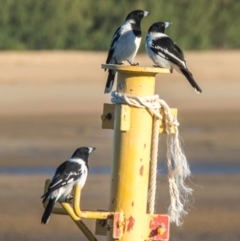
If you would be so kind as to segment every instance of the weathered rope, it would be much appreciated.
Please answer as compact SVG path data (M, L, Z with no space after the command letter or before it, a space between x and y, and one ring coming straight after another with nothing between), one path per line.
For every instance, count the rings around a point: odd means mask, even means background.
M152 141L151 148L151 159L150 172L149 197L148 212L153 215L155 208L156 188L157 180L157 166L158 148L159 132L160 120L158 117L154 116L153 125Z
M171 203L168 211L171 222L175 222L178 226L182 224L181 220L183 216L187 214L187 212L184 208L189 202L188 196L192 194L192 189L186 186L184 182L187 177L191 174L188 163L180 145L178 128L179 124L177 120L172 117L169 106L167 104L164 100L160 99L158 95L139 97L128 94L120 94L113 90L111 102L117 104L128 104L128 105L140 108L146 108L153 116L153 129L151 151L150 183L149 188L149 201L148 212L152 214L154 213L155 206L156 188L157 164L158 148L159 126L159 121L163 119L163 117L160 113L160 108L163 108L165 113L165 122L167 133L167 159L169 187L170 197ZM173 136L170 132L171 125L175 130Z

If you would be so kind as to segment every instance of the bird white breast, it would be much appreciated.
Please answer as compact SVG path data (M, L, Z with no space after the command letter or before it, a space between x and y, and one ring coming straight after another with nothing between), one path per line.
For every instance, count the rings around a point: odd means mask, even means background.
M140 45L141 39L141 37L136 37L133 32L132 29L131 24L128 22L126 22L122 27L122 33L118 41L115 46L114 52L110 62L113 63L115 63L115 58L119 64L120 63L125 60L127 60L132 63L133 63L135 57Z
M54 191L50 194L50 197L51 199L56 198L56 201L65 201L65 199L70 197L71 193L72 193L73 187L72 185L66 185Z
M87 177L88 173L88 169L85 162L81 159L79 158L75 158L73 159L69 159L69 161L75 162L79 164L80 165L81 165L82 174L80 178L75 181L78 185L80 185L81 188L83 188L85 184Z

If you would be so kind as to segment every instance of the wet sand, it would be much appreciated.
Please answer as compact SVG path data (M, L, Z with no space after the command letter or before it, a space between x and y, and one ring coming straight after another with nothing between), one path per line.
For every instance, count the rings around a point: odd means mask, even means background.
M77 240L86 240L70 218L65 216L52 215L50 222L45 226L40 224L41 216L43 212L43 208L41 204L40 197L43 191L43 183L48 176L36 176L29 175L25 176L0 176L1 203L1 210L0 221L1 225L0 234L0 240L36 241L55 240ZM197 241L204 240L239 240L240 234L239 223L240 205L239 206L240 195L239 188L240 176L209 176L199 175L191 177L191 187L194 188L194 199L189 214L185 217L183 227L177 227L171 224L171 240L193 240ZM107 209L109 200L109 176L105 175L93 175L88 178L87 183L83 190L81 203L82 209L88 210ZM157 196L157 200L156 213L166 213L169 201L166 176L159 176ZM95 228L94 221L85 221L94 232ZM98 236L99 240L104 240L104 237Z
M112 138L112 130L101 130L101 117L103 102L110 102L110 96L103 93L107 73L100 69L100 64L105 61L106 53L70 52L2 52L0 56L0 125L1 129L0 142L0 169L4 167L55 167L68 158L75 148L84 145L96 146L97 150L90 157L90 167L109 167L111 162ZM156 92L173 107L177 107L179 112L180 134L184 144L184 150L191 165L213 165L232 166L239 165L240 121L240 73L238 67L240 51L191 53L186 53L188 65L203 90L203 94L197 95L184 78L178 73L158 76ZM54 215L47 226L40 225L40 220L43 210L40 199L45 179L51 176L41 175L0 175L1 204L0 227L0 240L37 240L86 240L68 217ZM171 240L239 240L240 195L239 188L240 175L193 175L190 184L194 190L194 200L189 214L184 220L184 225L180 228L171 225ZM108 208L109 182L109 175L90 175L82 196L82 205L84 209L104 209ZM158 204L157 212L165 213L169 203L166 179L166 175L159 175L158 196ZM161 135L159 149L159 162L165 163L165 135ZM150 66L152 62L144 55L140 55L137 59L140 65ZM94 221L87 222L93 229Z

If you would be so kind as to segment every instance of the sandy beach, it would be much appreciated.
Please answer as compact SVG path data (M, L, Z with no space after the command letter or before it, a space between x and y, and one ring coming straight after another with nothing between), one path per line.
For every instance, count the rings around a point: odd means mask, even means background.
M97 150L90 156L90 168L109 168L111 161L113 131L101 129L101 118L103 103L110 103L110 96L103 94L107 73L101 69L101 64L105 62L106 53L74 52L41 52L0 52L0 129L0 171L7 168L54 168L67 159L77 147L85 145L96 146ZM207 52L186 52L188 66L204 93L198 96L183 76L178 73L158 75L156 91L171 107L178 108L179 129L186 155L190 164L193 168L193 175L188 184L195 190L189 215L185 216L183 227L171 226L170 240L189 240L238 241L240 236L239 222L240 212L239 170L240 138L240 80L239 61L240 51L211 51ZM0 222L0 240L12 241L78 240L86 240L69 217L53 215L49 224L44 226L39 223L43 210L40 199L45 179L52 177L43 172L35 174L27 173L19 175L8 173L0 174L1 209ZM109 173L102 175L94 174L90 175L82 196L82 205L84 209L107 209L109 201ZM166 175L160 172L158 178L157 212L166 213L169 201ZM166 136L161 134L159 146L159 162L164 164L166 152ZM136 59L140 66L152 66L151 60L144 54L139 54ZM94 230L94 220L85 222ZM203 167L210 172L197 172ZM235 175L228 168L236 169ZM223 171L217 172L219 167Z

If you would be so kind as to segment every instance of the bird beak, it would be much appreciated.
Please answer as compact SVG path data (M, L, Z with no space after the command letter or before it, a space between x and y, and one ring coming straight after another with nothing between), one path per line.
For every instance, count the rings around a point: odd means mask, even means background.
M144 17L148 16L150 13L146 11L144 11Z
M97 148L93 147L88 147L89 152L88 150L89 154L95 150Z
M170 22L164 22L165 24L165 28L169 27L172 23Z

